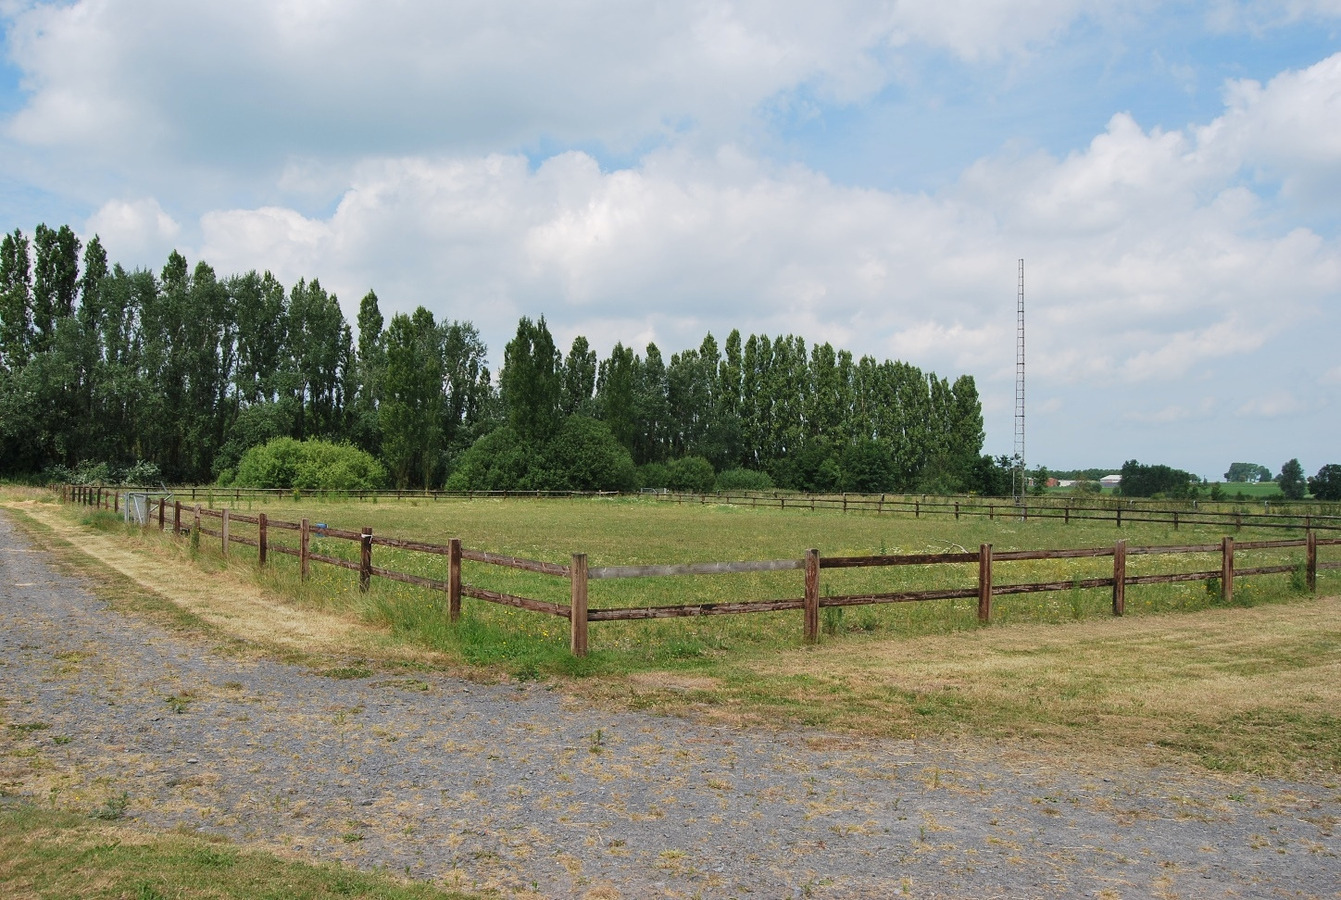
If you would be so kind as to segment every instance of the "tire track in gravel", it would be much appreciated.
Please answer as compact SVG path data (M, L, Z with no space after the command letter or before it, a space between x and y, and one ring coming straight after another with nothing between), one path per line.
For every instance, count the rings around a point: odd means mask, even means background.
M1336 787L1257 779L1221 779L1169 771L1072 771L1024 755L996 756L991 748L837 738L816 732L744 730L592 708L539 685L475 684L437 673L334 680L274 660L217 656L207 643L110 610L77 579L58 573L0 511L0 770L0 787L31 800L89 810L124 790L132 817L147 828L191 828L298 857L388 868L452 887L497 889L504 896L606 899L630 897L1220 897L1341 897L1341 805Z

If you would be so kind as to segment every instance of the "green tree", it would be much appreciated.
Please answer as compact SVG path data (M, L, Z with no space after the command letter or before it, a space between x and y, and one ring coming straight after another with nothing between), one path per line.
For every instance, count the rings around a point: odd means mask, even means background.
M1292 458L1283 465L1276 480L1285 498L1289 500L1300 500L1305 497L1307 486L1303 469L1297 458Z
M1257 483L1271 480L1270 470L1263 466L1253 463L1235 462L1230 465L1228 471L1223 475L1225 482L1238 483Z
M534 445L544 444L556 433L561 420L560 403L562 392L561 360L543 316L533 323L529 318L521 317L515 337L506 347L503 370L500 374L501 396L509 424L523 440Z
M12 234L6 234L0 244L0 369L12 373L25 367L31 351L32 337L32 275L28 239L16 228Z
M1316 500L1331 502L1341 501L1341 465L1335 464L1328 464L1321 467L1316 475L1308 480L1309 491Z
M598 370L598 358L596 352L590 349L588 341L584 336L579 335L574 338L563 366L563 391L560 410L564 416L581 415L589 416L595 411L594 404Z
M441 344L441 334L428 310L420 306L412 316L397 313L386 332L386 368L383 386L383 401L379 411L379 423L382 434L382 455L398 488L408 487L412 479L420 486L428 487L438 464L442 441L441 413L444 401Z

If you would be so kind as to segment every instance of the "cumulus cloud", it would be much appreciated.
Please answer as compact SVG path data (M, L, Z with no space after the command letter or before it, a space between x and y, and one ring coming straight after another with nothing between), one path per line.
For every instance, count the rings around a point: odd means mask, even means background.
M1003 0L957 0L949 4L841 2L651 2L516 0L483 4L393 4L246 0L225 4L183 4L172 0L83 0L67 4L31 4L15 15L8 32L10 57L22 69L31 100L9 124L10 135L38 145L100 144L131 152L151 148L208 158L219 151L266 154L419 152L428 147L469 152L544 139L597 140L626 147L694 125L714 134L733 130L766 100L799 87L840 104L871 96L898 75L889 53L911 43L943 49L963 59L1000 58L1052 40L1087 9L1079 0L1032 0L1026 12Z
M165 256L180 233L180 225L160 205L154 197L129 201L117 200L108 201L86 220L84 231L88 236L99 235L112 260Z

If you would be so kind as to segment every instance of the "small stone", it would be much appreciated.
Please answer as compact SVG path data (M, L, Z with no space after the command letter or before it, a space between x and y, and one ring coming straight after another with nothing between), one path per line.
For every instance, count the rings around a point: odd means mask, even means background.
M376 801L372 798L367 798L360 801L359 805L367 807L368 806L372 806Z
M199 760L194 757L190 757L185 761L189 764L198 764Z

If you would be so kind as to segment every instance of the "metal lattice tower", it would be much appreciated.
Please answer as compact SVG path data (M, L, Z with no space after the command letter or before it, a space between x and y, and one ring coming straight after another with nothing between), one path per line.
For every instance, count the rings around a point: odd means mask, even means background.
M1024 259L1018 259L1017 347L1015 406L1015 431L1012 484L1014 500L1021 502L1026 492L1025 427L1025 323L1024 300Z

